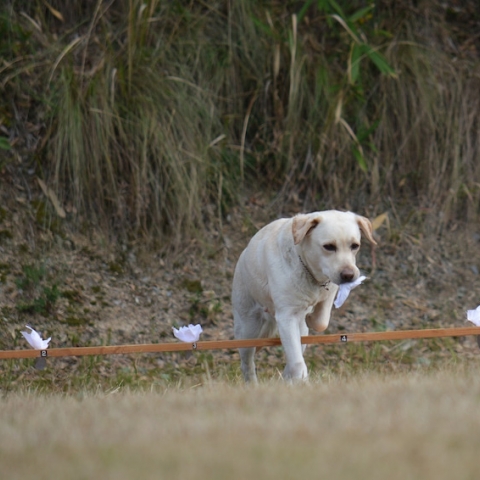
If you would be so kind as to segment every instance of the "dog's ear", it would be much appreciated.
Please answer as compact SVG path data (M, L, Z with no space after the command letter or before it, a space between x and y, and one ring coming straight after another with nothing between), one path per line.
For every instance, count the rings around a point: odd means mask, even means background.
M300 214L293 217L292 228L292 232L295 245L301 243L306 236L321 222L321 215L304 214Z
M377 243L373 237L373 229L372 224L368 218L358 215L356 215L356 219L359 226L361 232L373 245L377 245Z

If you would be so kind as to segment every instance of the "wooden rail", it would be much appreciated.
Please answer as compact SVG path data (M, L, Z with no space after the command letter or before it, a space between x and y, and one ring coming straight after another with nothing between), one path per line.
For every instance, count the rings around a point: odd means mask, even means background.
M280 338L263 338L259 339L204 341L192 343L169 343L105 346L54 348L46 350L10 350L0 351L0 359L14 359L44 357L87 356L102 355L169 352L182 351L229 349L276 346L281 345ZM301 337L302 344L327 344L395 340L418 339L470 336L480 336L480 327L460 327L458 328L448 328L358 333L341 333Z

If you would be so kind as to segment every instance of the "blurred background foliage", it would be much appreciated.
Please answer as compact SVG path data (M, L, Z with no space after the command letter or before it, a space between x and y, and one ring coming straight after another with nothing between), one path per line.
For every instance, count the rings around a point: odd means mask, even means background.
M141 0L5 0L0 8L0 181L4 184L20 181L38 189L38 178L54 215L66 219L77 228L97 228L130 238L154 238L171 245L221 226L222 219L241 204L241 197L260 191L280 205L294 201L302 211L346 207L372 216L393 208L409 212L428 211L436 226L446 225L451 219L478 220L480 193L480 34L480 10L477 1L400 0L396 1L307 0L303 1L255 0L181 1Z

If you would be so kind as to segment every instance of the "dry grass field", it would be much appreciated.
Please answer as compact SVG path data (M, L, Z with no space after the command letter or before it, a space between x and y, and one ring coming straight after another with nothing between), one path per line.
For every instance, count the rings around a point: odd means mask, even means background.
M386 375L365 373L345 377L313 378L308 385L290 386L273 380L251 388L235 381L206 383L188 388L174 387L160 391L142 392L115 391L75 396L41 395L26 392L7 395L0 402L0 469L3 479L170 479L241 479L250 478L273 479L323 478L346 479L474 479L480 476L478 449L480 441L480 368L458 364L430 372Z

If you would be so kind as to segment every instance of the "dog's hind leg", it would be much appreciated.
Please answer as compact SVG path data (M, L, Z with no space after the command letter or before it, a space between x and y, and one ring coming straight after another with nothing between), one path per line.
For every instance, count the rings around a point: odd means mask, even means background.
M261 330L261 323L252 312L243 311L241 316L235 308L233 309L234 318L234 334L236 339L243 339L258 338ZM256 349L254 347L250 348L240 348L239 351L241 362L241 369L246 382L257 382L256 370L254 358Z
M234 328L235 338L240 339L266 338L275 335L277 329L275 319L262 308L257 307L242 319L234 308ZM241 369L246 382L257 382L257 378L254 357L258 348L253 347L249 348L239 348L241 363Z
M251 348L240 348L239 352L241 360L241 368L244 379L246 382L250 382L257 383L257 379L256 370L254 359L255 351L255 347Z

